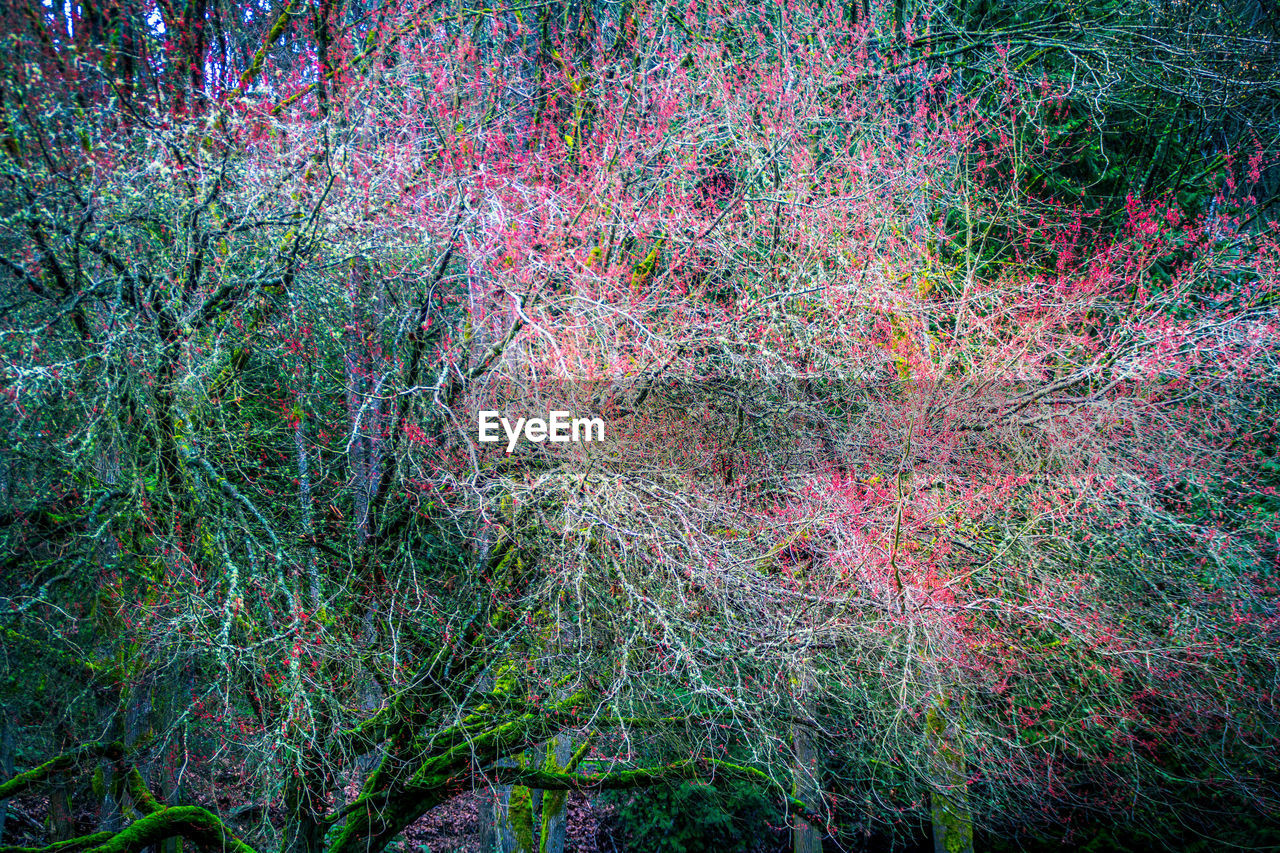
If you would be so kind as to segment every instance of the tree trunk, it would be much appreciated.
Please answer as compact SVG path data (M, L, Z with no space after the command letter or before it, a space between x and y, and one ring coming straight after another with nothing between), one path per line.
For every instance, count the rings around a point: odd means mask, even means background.
M99 776L94 776L102 782L94 791L98 801L98 813L97 830L102 831L119 831L124 822L120 804L116 798L114 769L111 762L103 762ZM116 440L117 434L115 421L107 421L111 426L97 439L98 451L92 468L99 481L115 489L120 482L122 468L120 443ZM108 519L93 547L94 561L99 568L101 582L107 582L107 575L118 567L120 557L117 525L114 520ZM112 714L108 740L120 740L123 723L118 714Z
M493 843L492 849L507 853L564 853L567 826L566 815L567 791L548 791L518 786L495 786L496 795L492 798L494 819L492 829L488 831ZM572 737L560 734L544 745L530 751L529 762L535 767L539 765L548 771L560 771L565 769L571 760L573 749Z
M796 726L794 730L794 744L796 752L796 765L794 769L794 785L795 797L805 803L811 810L815 809L819 800L817 755L809 735L802 727ZM794 821L792 833L794 853L822 853L822 830L804 820L798 818Z
M125 699L124 732L124 741L126 748L131 747L148 737L153 725L154 705L154 677L149 673L143 673L129 689ZM147 767L138 768L146 775Z
M77 837L70 799L70 787L66 772L59 772L53 776L49 797L48 818L50 837L55 841L62 841ZM57 737L60 747L60 752L67 752L73 742L65 723L60 723L57 728Z
M492 805L488 815L482 814L482 823L487 821L489 826L488 832L492 840L492 846L485 849L486 853L493 851L500 853L514 853L517 848L517 835L510 818L511 798L516 786L508 785L493 785L488 801ZM499 767L512 766L513 762L505 760L498 762Z
M12 779L14 775L13 758L13 731L14 725L11 721L8 712L0 711L0 770L1 778ZM0 844L3 844L4 831L7 815L8 800L0 800ZM0 463L0 471L3 471L3 463Z
M309 802L305 784L299 780L291 780L286 792L286 806L290 812L290 818L283 846L283 853L319 853L322 848L324 827L317 819L312 806Z
M502 853L534 853L533 820L533 799L531 790L524 786L516 785L507 787L499 801L500 814L499 827L502 838Z
M484 788L477 793L479 822L478 833L480 850L484 853L492 853L500 849L500 832L498 824L499 816L497 811L498 801L497 791L492 788Z
M948 715L949 702L945 698L926 713L926 727L934 772L934 788L931 794L931 806L934 853L974 853L972 815L969 805L962 734Z
M543 793L541 801L541 835L538 853L563 853L565 844L567 824L566 813L568 791L549 791ZM573 754L573 741L568 735L559 735L547 746L549 770L565 770Z

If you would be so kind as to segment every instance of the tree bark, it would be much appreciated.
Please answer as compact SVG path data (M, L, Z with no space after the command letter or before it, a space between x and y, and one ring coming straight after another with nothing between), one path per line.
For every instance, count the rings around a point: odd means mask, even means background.
M69 774L66 770L60 770L53 775L49 798L48 819L51 837L55 841L67 840L76 837L74 819L71 808ZM66 748L70 741L70 734L65 723L60 723L57 728L57 736L61 745Z
M794 728L794 745L796 752L796 763L794 775L795 797L803 802L812 810L818 802L818 787L816 781L817 771L817 753L807 732L800 725ZM801 818L795 818L792 831L794 853L822 853L822 833L820 828Z
M538 853L563 853L566 839L567 821L566 816L568 791L545 791L541 801L541 835ZM548 745L548 763L554 763L555 770L563 770L569 763L573 753L573 741L568 735L558 735Z
M283 853L320 853L323 845L324 828L319 819L317 796L310 783L309 774L292 777L286 785L285 804L290 816L283 845Z
M0 711L0 772L5 780L12 779L14 775L13 760L13 724L7 711ZM3 843L4 831L7 815L8 800L3 798L0 802L0 843ZM0 464L0 471L4 466Z
M973 822L969 804L962 735L948 714L950 702L945 698L926 713L926 725L935 781L930 801L934 847L934 853L973 853Z
M498 791L494 788L483 788L477 794L479 823L478 832L480 849L486 853L491 853L499 849L500 837L498 806Z

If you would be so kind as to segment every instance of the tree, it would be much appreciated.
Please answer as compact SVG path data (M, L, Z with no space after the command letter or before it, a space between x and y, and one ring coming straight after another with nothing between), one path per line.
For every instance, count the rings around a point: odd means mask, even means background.
M98 776L118 814L47 849L137 851L177 836L208 847L378 853L427 811L463 789L510 784L523 847L550 840L556 792L733 778L767 786L812 828L852 813L867 823L931 819L946 850L969 846L974 826L1067 819L1118 804L1144 814L1232 790L1274 814L1264 755L1275 739L1274 519L1257 512L1275 402L1275 237L1241 230L1226 215L1231 190L1193 218L1168 199L1128 198L1121 228L1104 241L1025 175L1061 154L1042 129L1060 94L994 64L981 94L954 93L944 66L895 58L871 21L823 5L765 10L549 4L537 10L285 3L264 20L254 4L190 5L138 26L139 12L29 8L5 61L2 266L6 293L6 645L76 695L76 726L27 738L48 759L4 784L0 798ZM560 407L602 417L608 437L591 445L478 443L479 411L541 417ZM7 688L29 721L48 695L14 666Z

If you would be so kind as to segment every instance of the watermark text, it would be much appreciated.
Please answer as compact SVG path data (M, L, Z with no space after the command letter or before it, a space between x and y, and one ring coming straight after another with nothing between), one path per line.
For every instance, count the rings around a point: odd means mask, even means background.
M514 424L497 410L481 410L478 414L479 442L484 443L498 443L503 438L496 432L500 426L507 440L507 453L513 452L522 434L525 440L537 443L548 441L555 443L604 441L605 435L605 424L601 418L575 418L570 411L551 410L549 420L537 417L516 419Z

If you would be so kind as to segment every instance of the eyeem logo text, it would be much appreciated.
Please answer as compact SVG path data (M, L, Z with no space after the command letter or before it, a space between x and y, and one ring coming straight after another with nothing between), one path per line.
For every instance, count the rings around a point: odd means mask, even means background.
M520 418L513 424L496 410L482 410L478 413L479 439L480 443L497 443L502 439L496 432L500 425L506 436L508 453L513 452L522 434L526 440L538 443L549 441L554 443L603 441L605 436L605 424L601 418L574 418L569 411L551 411L549 420L541 418Z

